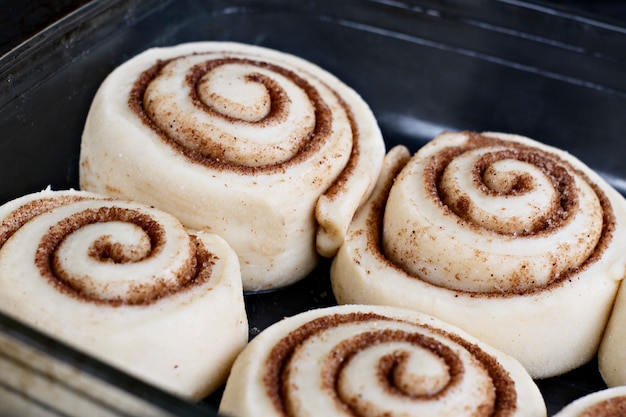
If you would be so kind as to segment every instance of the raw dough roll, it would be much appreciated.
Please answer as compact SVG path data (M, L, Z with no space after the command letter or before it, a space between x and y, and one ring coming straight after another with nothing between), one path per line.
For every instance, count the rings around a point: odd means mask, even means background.
M604 389L603 390L591 393L574 401L553 416L555 417L622 417L626 415L626 386Z
M366 199L374 185L385 153L384 141L372 112L360 96L332 75L311 63L291 55L264 48L234 43L200 42L149 50L131 59L113 71L97 92L88 115L82 139L80 181L81 189L144 202L171 213L189 228L213 232L225 238L239 255L245 291L252 291L281 287L305 277L317 263L318 255L333 256L342 243L349 223L359 205Z
M587 167L567 153L523 137L498 133L445 132L431 141L411 157L405 148L395 148L389 153L377 188L352 223L348 235L331 268L332 286L338 302L393 305L422 311L459 326L474 336L517 358L535 379L557 375L584 364L595 355L618 287L625 274L626 256L626 202L618 193Z
M512 358L471 337L453 326L414 311L381 306L347 306L343 305L308 311L283 320L266 329L253 339L236 360L226 385L219 411L224 414L242 417L257 416L402 416L411 415L444 417L449 416L546 416L546 408L539 390L523 367Z
M10 201L0 207L0 302L2 311L31 326L150 383L183 397L200 399L223 384L232 362L247 342L248 330L238 260L235 253L222 238L203 231L191 236L177 220L170 215L137 203L107 199L88 192L47 190Z

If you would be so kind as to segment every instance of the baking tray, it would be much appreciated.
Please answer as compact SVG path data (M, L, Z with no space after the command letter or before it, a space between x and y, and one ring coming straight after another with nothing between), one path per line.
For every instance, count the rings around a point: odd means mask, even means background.
M95 0L51 26L0 58L0 203L51 186L55 189L78 188L78 156L82 129L93 94L107 74L123 62L147 48L201 40L226 40L258 44L295 54L326 68L360 93L372 107L389 147L402 142L414 151L443 129L515 132L567 150L596 170L622 193L626 193L626 150L623 145L626 131L626 27L574 13L536 1L323 0L300 2L285 0ZM132 415L133 403L151 404L156 415L216 415L220 391L198 404L188 403L144 384L0 314L0 362L27 370L44 382L37 391L11 386L0 372L0 389L57 416L66 411L46 394L57 390L112 415ZM329 262L325 259L307 279L280 291L246 295L251 338L273 322L303 310L335 304L329 281ZM551 415L576 398L605 387L594 361L563 376L538 381ZM15 353L17 345L29 353L26 358ZM67 382L85 377L89 384ZM101 399L93 393L107 392Z

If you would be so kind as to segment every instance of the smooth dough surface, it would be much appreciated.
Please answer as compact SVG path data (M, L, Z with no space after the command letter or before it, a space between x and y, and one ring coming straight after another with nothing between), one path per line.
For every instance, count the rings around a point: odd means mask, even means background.
M622 284L618 292L613 309L600 345L598 355L598 362L599 370L604 380L609 387L613 387L626 385L626 287Z
M333 262L331 272L333 290L339 303L380 304L416 309L459 326L474 336L517 358L536 379L562 374L587 362L596 354L626 263L626 204L622 196L585 165L569 154L524 137L498 133L444 132L412 156L404 147L393 148L388 154L377 188L351 224L346 241ZM456 197L448 195L462 186L464 181L474 188ZM527 216L531 220L517 221L514 217ZM456 161L460 159L474 158L476 162ZM433 186L431 178L442 180Z
M530 376L516 360L473 338L457 328L434 318L411 310L380 306L343 305L307 311L277 322L256 336L237 359L227 382L219 411L224 414L243 417L250 416L377 416L415 415L426 416L546 416L546 409L542 396Z
M289 54L257 46L224 42L196 42L147 50L117 67L101 85L92 103L83 132L80 159L80 189L153 205L176 216L188 228L219 234L233 247L240 259L244 289L250 291L278 288L303 278L315 267L319 255L332 257L342 243L349 223L357 207L367 198L375 183L386 150L383 139L371 109L354 90L315 64Z
M3 312L65 343L158 387L185 398L200 399L216 389L224 382L231 364L248 341L248 327L237 255L221 237L204 232L192 235L171 215L138 203L112 199L81 191L52 191L46 190L16 199L0 206L0 307Z
M588 394L574 401L555 414L554 417L618 417L626 415L626 386L620 386L606 389Z

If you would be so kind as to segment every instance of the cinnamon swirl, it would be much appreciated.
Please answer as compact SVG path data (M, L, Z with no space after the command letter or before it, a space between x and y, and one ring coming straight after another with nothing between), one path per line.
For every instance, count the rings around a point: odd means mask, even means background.
M373 114L362 98L352 89L318 66L297 57L265 48L233 43L199 42L145 51L114 70L102 84L93 101L83 132L80 165L81 189L144 202L173 214L191 229L210 231L226 239L240 257L244 289L250 291L277 288L299 280L313 269L320 255L332 257L342 243L349 223L356 209L371 193L385 153L385 145Z
M219 411L227 415L246 416L393 416L398 415L443 416L546 416L546 408L539 390L523 367L514 359L471 337L455 327L415 311L381 306L350 306L344 305L311 310L283 320L266 329L253 339L236 360L226 385Z
M352 223L348 235L331 268L331 278L336 298L341 303L384 304L416 309L457 325L476 337L517 358L536 379L557 375L584 364L595 355L618 287L625 274L626 254L623 249L626 245L626 201L595 173L570 154L523 137L499 133L446 132L431 141L411 157L405 148L390 150L376 190Z
M555 414L554 417L621 417L626 415L626 386L623 386L606 389L588 394L574 401Z
M0 308L7 314L152 384L178 395L194 399L202 398L222 384L235 357L247 342L248 332L238 260L235 253L221 237L204 232L190 235L176 219L167 213L136 203L112 199L81 191L46 191L20 197L0 207Z

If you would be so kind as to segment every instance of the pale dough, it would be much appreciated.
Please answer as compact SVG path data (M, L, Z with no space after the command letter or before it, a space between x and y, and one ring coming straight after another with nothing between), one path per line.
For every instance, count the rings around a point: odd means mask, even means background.
M261 416L387 416L415 415L445 417L509 415L514 416L546 416L545 404L537 387L523 367L514 359L473 338L457 328L432 317L410 310L379 306L343 305L307 311L277 322L254 338L237 359L229 376L219 409L221 413L240 417Z
M565 152L519 136L495 133L446 132L434 139L412 156L402 146L389 151L377 188L351 224L345 243L334 260L331 269L333 290L339 303L380 304L416 309L457 325L476 337L517 358L535 379L559 375L586 363L595 355L619 285L625 274L626 256L626 203L621 195L581 162ZM452 210L440 199L442 184L433 188L425 178L446 176L432 166L459 154L458 149L483 155L482 160L505 160L516 154L513 163L486 164L480 182L491 183L480 189L466 192L478 194ZM512 230L518 222L499 214L517 211L516 215L540 216L538 221L522 222L527 230ZM557 201L557 216L550 217L536 201ZM551 176L568 185L560 195L546 178ZM467 181L470 174L453 172L448 181ZM505 222L504 232L492 228ZM560 173L546 175L548 166ZM479 211L496 210L484 216ZM473 219L482 217L488 219L482 223ZM420 166L431 167L421 171Z
M574 401L555 414L554 417L617 417L626 415L626 386L620 386L606 389L588 394Z
M248 324L244 305L238 257L221 237L204 232L191 236L172 215L134 202L120 201L81 191L44 191L16 199L0 206L0 303L3 312L57 339L145 381L182 397L199 400L223 384L232 363L248 341Z
M383 138L370 108L354 90L315 64L288 54L257 46L224 42L197 42L147 50L119 66L104 81L93 100L83 132L80 160L80 189L143 202L173 214L187 227L219 234L234 248L240 259L244 289L248 291L265 290L285 286L306 276L317 264L319 254L331 258L342 243L349 223L357 207L367 198L377 178L385 151Z

